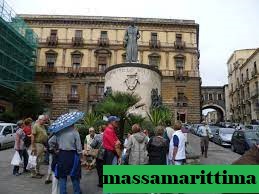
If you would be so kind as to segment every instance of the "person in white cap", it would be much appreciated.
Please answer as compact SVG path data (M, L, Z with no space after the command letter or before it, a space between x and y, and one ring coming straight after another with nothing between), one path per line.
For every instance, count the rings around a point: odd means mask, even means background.
M41 174L40 173L40 162L42 158L44 151L44 144L47 142L48 138L46 131L44 127L45 120L45 116L44 115L40 115L37 120L32 129L31 140L31 154L37 156L37 162L36 169L32 171L31 177L34 178L41 178L45 175Z

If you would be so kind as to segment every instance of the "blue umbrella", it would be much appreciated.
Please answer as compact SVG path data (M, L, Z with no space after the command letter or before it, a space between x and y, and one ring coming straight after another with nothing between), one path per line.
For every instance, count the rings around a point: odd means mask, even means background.
M52 123L48 129L49 132L56 133L74 124L78 121L83 118L85 113L77 111L78 112L72 112L64 114L60 116Z

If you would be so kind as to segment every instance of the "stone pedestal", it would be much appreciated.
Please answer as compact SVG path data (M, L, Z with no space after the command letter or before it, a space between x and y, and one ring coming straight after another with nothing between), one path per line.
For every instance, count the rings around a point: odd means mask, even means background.
M112 92L117 91L133 93L137 94L141 97L141 101L137 104L141 105L145 104L139 108L133 109L129 112L145 115L147 110L148 112L152 102L151 99L151 92L154 88L160 96L161 92L161 72L154 66L137 63L125 63L123 64L119 64L111 66L106 70L105 79L105 90L111 86Z

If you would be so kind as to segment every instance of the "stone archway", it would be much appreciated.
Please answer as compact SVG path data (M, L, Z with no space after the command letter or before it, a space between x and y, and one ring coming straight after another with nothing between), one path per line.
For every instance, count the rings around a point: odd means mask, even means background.
M202 110L208 109L212 109L216 110L218 115L218 119L217 122L221 122L224 121L225 115L226 114L224 108L216 104L206 104L202 106Z

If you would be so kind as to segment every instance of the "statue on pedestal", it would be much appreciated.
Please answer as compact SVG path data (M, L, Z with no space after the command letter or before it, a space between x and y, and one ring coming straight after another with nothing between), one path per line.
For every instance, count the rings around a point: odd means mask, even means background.
M134 22L132 22L130 26L128 26L125 33L123 45L126 49L126 62L130 62L129 63L133 62L137 62L138 60L138 48L137 41L140 37L139 31L137 25L136 27Z

